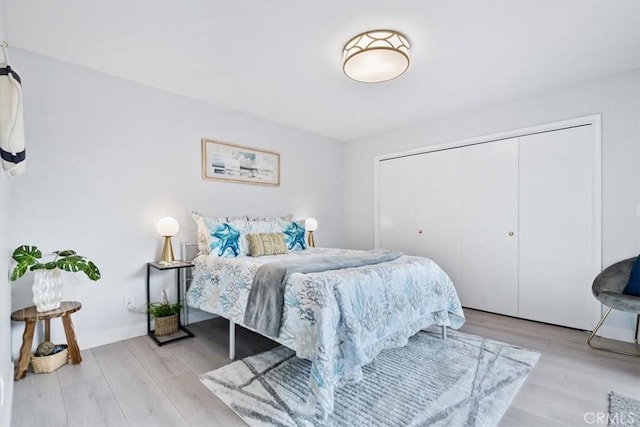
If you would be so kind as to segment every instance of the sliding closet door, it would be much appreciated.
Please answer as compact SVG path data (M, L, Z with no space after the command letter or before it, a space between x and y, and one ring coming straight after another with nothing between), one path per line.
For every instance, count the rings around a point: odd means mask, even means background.
M415 241L416 237L415 230L415 161L413 156L380 161L379 178L379 247L387 249L399 250L411 255L415 255Z
M596 245L597 226L596 217L596 187L595 165L596 153L592 126L589 125L521 137L519 146L520 236L520 246L519 297L520 317L589 330L593 327L593 317L598 318L599 305L591 293L591 284L599 269Z
M518 141L514 138L460 148L462 156L462 275L460 283L456 286L463 306L514 316L518 314Z
M416 219L414 233L416 237L416 254L432 259L447 273L455 285L460 279L461 223L461 155L459 149L451 149L422 154L416 157L415 169L416 179Z

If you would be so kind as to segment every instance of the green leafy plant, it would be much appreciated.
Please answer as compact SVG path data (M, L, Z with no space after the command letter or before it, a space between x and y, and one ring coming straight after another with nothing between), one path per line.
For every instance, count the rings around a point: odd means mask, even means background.
M157 302L148 304L148 312L152 317L156 318L165 317L173 315L179 314L182 308L182 304L178 302L172 304L168 300L166 290L162 290L163 298L163 302Z
M96 281L101 278L101 274L98 268L93 262L71 250L56 251L51 254L55 254L54 259L50 261L41 261L43 258L43 253L36 246L22 245L14 250L12 257L17 263L11 274L10 280L15 281L24 275L28 271L34 271L42 269L47 269L49 270L57 268L70 272L84 272L90 280Z
M154 318L165 317L177 314L179 314L182 308L182 303L169 303L165 302L161 303L149 303L148 310L149 314Z
M172 316L175 314L180 314L180 310L182 310L182 305L178 302L171 304L167 296L167 292L165 289L162 293L162 302L153 302L148 305L147 309L150 315L154 317L163 317Z

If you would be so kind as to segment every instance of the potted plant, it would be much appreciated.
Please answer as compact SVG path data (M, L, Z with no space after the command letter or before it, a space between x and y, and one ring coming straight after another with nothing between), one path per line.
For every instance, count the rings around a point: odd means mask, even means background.
M178 331L178 316L180 313L182 308L182 304L178 302L174 303L169 303L166 293L163 289L163 302L152 303L148 305L148 312L155 320L155 335L160 336L172 334Z
M38 312L50 311L59 308L62 298L62 279L61 270L72 272L84 272L90 280L95 281L100 280L101 274L97 266L85 257L77 254L74 250L55 251L46 255L51 255L48 261L43 260L43 252L35 246L23 245L15 249L12 256L13 260L17 263L12 272L10 280L15 281L24 275L28 270L35 272L32 290L35 305Z

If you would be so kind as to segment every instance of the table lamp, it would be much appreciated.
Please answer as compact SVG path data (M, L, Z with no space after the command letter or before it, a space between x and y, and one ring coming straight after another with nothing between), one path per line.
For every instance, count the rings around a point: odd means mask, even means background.
M178 233L179 229L179 224L177 220L171 217L162 217L157 224L157 230L159 234L165 237L164 242L161 258L161 262L166 263L171 263L175 261L173 250L172 246L171 237Z
M309 247L315 247L313 232L317 230L318 224L317 220L314 218L310 217L305 220L305 228L308 233L308 235L307 242Z

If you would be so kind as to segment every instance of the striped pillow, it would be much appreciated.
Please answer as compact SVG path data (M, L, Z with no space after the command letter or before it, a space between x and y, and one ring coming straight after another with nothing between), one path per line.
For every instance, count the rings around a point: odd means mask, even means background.
M257 257L267 255L287 254L287 250L283 233L258 233L256 234L248 234L247 236L249 243L249 250L251 257Z

